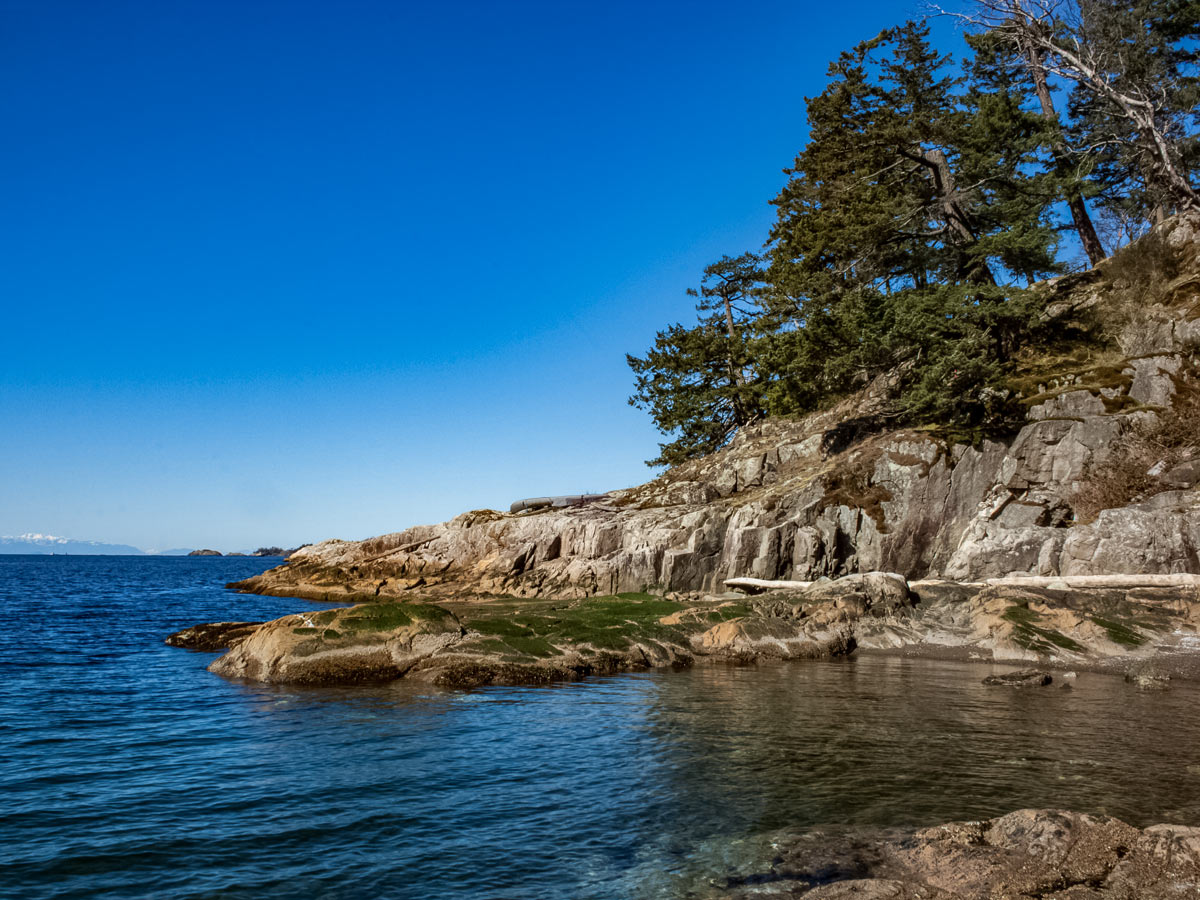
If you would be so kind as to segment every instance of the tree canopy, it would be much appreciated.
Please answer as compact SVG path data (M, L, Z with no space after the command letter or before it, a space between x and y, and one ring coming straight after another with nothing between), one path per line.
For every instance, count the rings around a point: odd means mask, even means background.
M1032 337L1040 311L1031 284L1071 268L1078 253L1091 264L1169 214L1200 205L1193 175L1198 161L1200 3L1181 0L977 0L969 12L954 14L968 26L969 59L957 60L934 47L926 22L904 22L839 54L829 67L826 89L806 101L809 134L775 199L776 219L761 252L722 257L702 272L695 324L676 323L659 332L649 352L627 357L636 379L631 403L646 409L669 439L652 465L671 464L721 448L738 428L765 416L798 414L821 408L883 376L892 386L896 421L976 428L1002 428L1015 414L1004 381L1014 357Z

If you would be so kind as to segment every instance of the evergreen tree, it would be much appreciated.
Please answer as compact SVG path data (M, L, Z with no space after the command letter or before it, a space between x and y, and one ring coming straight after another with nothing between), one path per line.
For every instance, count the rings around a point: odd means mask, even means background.
M772 311L793 325L780 341L791 345L777 374L781 384L810 381L804 400L815 405L899 368L909 372L901 410L914 419L954 410L954 421L978 423L993 413L992 389L1030 317L1015 281L1029 282L1056 269L1044 174L1030 171L1044 140L1044 122L1007 93L962 92L962 80L945 73L951 60L929 46L927 27L910 22L844 53L832 67L827 91L809 101L810 140L789 172L793 177L775 201L780 212L772 234ZM974 363L949 367L955 377L924 377L967 347Z
M1200 200L1190 174L1197 161L1196 135L1198 93L1196 40L1200 35L1200 4L1192 0L974 0L975 12L961 17L999 42L1020 48L1037 61L1037 69L1071 86L1069 141L1082 156L1082 163L1093 170L1101 204L1111 211L1157 221L1179 209L1200 208Z
M699 291L689 290L689 295L698 297L699 324L688 329L679 323L657 333L655 345L644 357L626 356L635 376L635 392L629 404L648 410L660 431L676 435L675 440L660 445L661 454L649 465L674 465L686 459L710 453L724 445L738 428L762 416L764 381L753 361L754 328L761 311L758 301L763 289L760 259L751 253L732 258L727 256L705 268Z
M1027 286L1062 269L1054 256L1060 228L1073 227L1093 263L1105 253L1086 207L1088 197L1105 209L1149 217L1199 205L1190 176L1200 158L1195 136L1200 85L1196 77L1200 3L1194 0L976 0L969 80L951 72L952 60L930 44L927 26L909 21L845 52L831 65L826 90L806 101L810 134L778 196L767 256L724 257L706 269L697 296L698 322L664 329L644 357L627 357L637 379L630 403L649 410L660 430L674 437L651 464L671 464L721 448L738 428L764 415L792 415L822 407L883 377L894 405L888 414L903 421L991 429L1005 425L1013 414L1004 385L1016 355L1038 328L1038 298ZM1072 86L1065 122L1053 101L1053 89Z
M1045 145L1050 157L1044 168L1053 173L1054 193L1044 199L1049 203L1060 199L1064 201L1071 217L1071 224L1090 263L1095 266L1107 255L1084 198L1092 191L1087 180L1090 169L1088 162L1068 141L1060 115L1054 101L1045 61L1045 54L1030 38L1026 30L1037 26L1029 17L1019 17L1026 27L998 34L990 32L967 35L967 41L974 52L971 68L974 90L1015 99L1022 108L1034 101L1043 116Z

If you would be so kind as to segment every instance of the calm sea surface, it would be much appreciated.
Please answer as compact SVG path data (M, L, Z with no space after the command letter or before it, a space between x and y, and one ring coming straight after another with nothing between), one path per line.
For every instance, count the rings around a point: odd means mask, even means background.
M1162 820L1200 825L1200 689L1178 684L1168 693L1138 692L1116 678L1083 674L1072 690L983 688L987 666L871 658L624 676L550 688L446 692L409 685L317 690L232 683L204 671L211 656L164 646L164 635L195 622L268 618L312 606L302 601L235 595L221 587L269 565L258 559L0 556L0 598L5 612L0 666L0 896L18 898L616 898L666 897L725 874L764 850L763 834L816 824L923 824L999 813L1023 806L1057 806L1111 813L1141 825Z

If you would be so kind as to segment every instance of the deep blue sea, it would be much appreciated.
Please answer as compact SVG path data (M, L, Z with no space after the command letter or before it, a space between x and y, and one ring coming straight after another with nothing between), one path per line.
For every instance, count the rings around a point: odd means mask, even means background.
M166 647L165 635L195 622L265 619L315 605L296 600L237 595L222 588L273 563L242 558L0 557L0 598L4 609L0 680L0 893L4 898L537 898L634 900L678 896L760 866L772 832L821 824L923 824L995 814L1026 806L1058 806L1116 814L1140 825L1165 820L1200 826L1200 690L1179 682L1168 692L1140 692L1113 677L1081 674L1072 690L983 688L990 666L877 657L629 675L548 688L453 692L403 684L347 689L299 689L230 682L204 670L212 655Z

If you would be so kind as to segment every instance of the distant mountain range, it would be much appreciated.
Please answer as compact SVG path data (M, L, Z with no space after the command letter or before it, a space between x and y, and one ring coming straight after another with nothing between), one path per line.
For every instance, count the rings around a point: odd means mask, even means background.
M29 533L17 536L0 536L0 554L81 554L104 555L146 555L142 549L126 545L112 544L93 541L82 541L51 535Z
M27 533L17 536L0 536L0 554L32 554L119 555L186 556L192 553L192 548L179 548L163 550L144 550L129 545L113 544L95 541L84 541L58 536L34 533ZM285 556L292 551L274 547L223 555L229 556Z
M59 536L34 533L27 533L17 536L0 536L0 554L37 554L116 555L149 555L172 556L188 555L190 548L183 548L148 552L134 546L91 541L77 540Z

